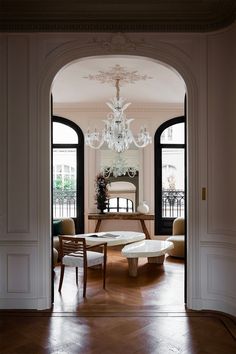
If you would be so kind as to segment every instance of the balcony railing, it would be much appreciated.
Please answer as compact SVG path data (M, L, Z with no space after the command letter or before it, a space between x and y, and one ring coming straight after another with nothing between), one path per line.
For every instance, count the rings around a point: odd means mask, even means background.
M60 190L54 189L53 192L53 218L74 217L76 217L76 191L72 190Z
M162 192L162 217L174 217L172 218L179 217L184 217L185 209L185 191L181 190L167 190L163 189Z
M53 189L53 218L70 217L76 217L76 191L72 190L59 190ZM162 190L162 217L184 217L185 207L185 192L182 190Z

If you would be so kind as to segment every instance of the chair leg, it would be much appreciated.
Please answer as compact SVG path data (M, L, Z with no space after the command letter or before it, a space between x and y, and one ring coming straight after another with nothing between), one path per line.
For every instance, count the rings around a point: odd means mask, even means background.
M104 256L103 269L103 289L105 289L106 281L106 259L107 261L106 256Z
M61 292L62 285L64 276L65 265L61 264L61 269L60 278L58 291Z
M78 287L78 267L74 268L76 269L76 284Z
M83 280L83 297L87 296L86 295L87 278L87 267L84 267Z

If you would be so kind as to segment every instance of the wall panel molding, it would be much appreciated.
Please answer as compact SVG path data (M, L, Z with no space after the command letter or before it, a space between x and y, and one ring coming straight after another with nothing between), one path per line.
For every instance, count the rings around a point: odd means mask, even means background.
M207 271L209 280L207 289L208 293L218 297L219 298L220 296L229 298L233 303L235 299L235 274L231 271L236 268L236 261L235 257L230 256L226 255L210 254L207 258ZM219 282L218 272L221 271L222 275Z
M28 254L20 254L8 253L7 256L7 293L29 293L30 291L30 255Z
M30 193L29 188L30 182L29 171L30 167L29 156L30 151L29 142L29 52L29 40L27 36L12 36L8 38L8 115L7 156L8 160L7 173L7 233L20 234L29 233L30 227ZM17 57L17 66L16 64Z
M1 165L0 172L0 237L5 233L6 217L6 193L7 175L6 170L7 172L7 148L6 150L7 142L7 68L8 64L7 59L7 37L0 37L0 53L1 51L0 60L0 78L1 76L0 85L0 139L1 143L0 152L0 167Z
M208 70L207 74L208 80L208 110L207 114L208 132L208 197L207 220L207 233L210 235L226 235L230 237L236 237L236 220L235 216L236 202L235 196L236 192L236 187L235 183L236 175L236 166L234 162L236 158L235 141L235 131L236 127L235 114L236 110L235 99L235 77L233 74L235 71L235 48L232 44L235 40L235 32L230 32L226 31L218 34L217 36L212 35L208 35Z
M37 284L37 276L36 276L38 264L38 245L37 243L29 245L28 246L26 241L24 245L11 243L7 244L1 244L0 251L0 298L3 299L16 299L20 301L28 300L37 298L36 294L38 285Z
M236 258L236 245L231 245L226 243L216 244L208 242L203 246L201 246L201 285L202 291L201 298L203 307L205 303L211 304L208 306L214 306L214 304L221 304L218 310L220 310L234 314L236 313L235 299L236 287L235 280ZM208 309L217 309L212 307L208 307Z

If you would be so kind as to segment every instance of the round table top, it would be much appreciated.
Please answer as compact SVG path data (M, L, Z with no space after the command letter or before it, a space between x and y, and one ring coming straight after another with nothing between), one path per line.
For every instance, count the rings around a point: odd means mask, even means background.
M140 241L145 239L145 234L141 232L125 231L108 231L106 232L89 233L85 234L77 235L75 236L82 238L82 237L86 238L86 244L91 246L94 245L99 244L97 243L107 242L107 246L112 246L128 244L134 242Z
M144 240L142 241L133 243L126 246L122 249L121 254L126 257L128 258L147 257L155 257L163 255L169 251L170 249L174 248L174 244L173 243L169 241L155 240Z

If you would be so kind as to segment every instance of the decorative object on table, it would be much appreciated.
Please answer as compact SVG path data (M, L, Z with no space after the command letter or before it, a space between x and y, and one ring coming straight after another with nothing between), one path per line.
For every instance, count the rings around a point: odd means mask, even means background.
M117 156L111 165L112 166L105 166L102 170L103 176L109 178L111 174L115 178L119 176L125 175L127 174L130 178L134 178L137 172L136 168L133 166L128 167L126 161L121 157L121 153L118 153Z
M129 83L134 83L137 81L151 79L148 75L139 75L136 71L129 71L119 65L117 65L106 72L100 71L99 74L93 75L89 75L87 78L91 80L96 80L102 83L108 83L114 85L115 83L116 91L116 96L109 102L107 102L108 107L112 110L107 116L105 121L105 127L100 134L95 128L94 132L90 132L89 129L85 135L85 144L95 149L99 149L105 143L107 143L108 148L117 152L123 152L129 148L132 143L138 148L142 148L151 143L151 136L144 126L140 130L136 138L133 134L130 128L130 123L135 119L127 119L124 112L131 103L126 103L126 100L120 96L120 86Z
M104 174L100 173L96 176L95 184L96 194L96 201L97 209L100 210L101 213L104 213L104 211L107 207L109 194L108 193L108 186L109 182L107 178L102 175Z
M139 213L145 214L149 212L149 207L146 203L146 201L144 201L138 205L137 210Z

